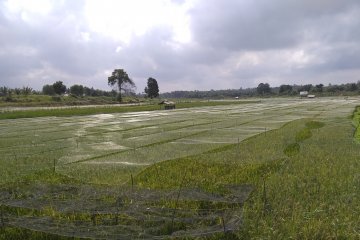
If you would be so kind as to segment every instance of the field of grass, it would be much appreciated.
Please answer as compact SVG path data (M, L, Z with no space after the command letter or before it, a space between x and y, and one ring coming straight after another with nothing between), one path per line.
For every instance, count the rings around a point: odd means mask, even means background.
M354 137L354 128L359 122L358 112L351 116L360 99L324 99L311 100L289 99L269 99L254 103L204 106L168 111L150 111L100 114L82 116L5 119L0 121L0 184L1 222L0 239L74 237L115 238L120 236L124 239L143 238L150 236L166 237L176 230L187 230L191 239L208 224L230 229L231 222L218 212L225 207L239 210L240 227L231 234L218 233L208 235L210 239L322 239L360 239L360 157L360 148ZM170 223L162 219L163 228L146 232L141 235L121 235L121 229L114 230L108 219L115 219L117 227L119 214L124 218L127 234L136 225L152 229L155 220L136 222L133 218L146 210L120 214L112 204L117 203L122 191L131 194L133 188L140 189L135 193L149 200L153 194L144 191L155 191L159 196L155 205L164 209L170 209ZM242 187L243 195L241 205L235 207L223 200L221 204L210 200L211 194L227 197L229 185ZM203 220L193 223L200 216L199 211L204 208L211 209L215 220L211 224ZM190 220L195 227L173 219L183 219L187 208L195 212L185 222ZM199 201L188 200L187 192L191 189L200 189L202 193L195 192ZM175 198L164 197L172 195L168 191L175 191ZM149 218L159 214L147 213ZM139 203L136 208L145 207ZM86 234L81 228L88 229Z
M139 103L133 104L115 104L73 106L68 106L64 105L49 107L43 107L39 106L33 107L18 107L20 106L13 107L9 106L5 107L0 107L0 119L14 119L23 118L46 117L52 116L55 117L61 117L78 116L99 114L118 113L134 112L145 111L151 111L160 110L164 108L163 106L157 104L157 100L150 102ZM213 106L229 105L238 104L244 104L255 103L260 102L260 100L224 101L199 101L183 100L176 103L176 108L179 109L196 107Z
M23 107L46 106L55 106L88 105L99 104L97 105L106 104L114 104L118 103L115 97L103 96L86 96L82 97L72 96L60 96L56 95L52 96L46 95L36 95L32 94L28 95L20 95L12 94L10 98L7 96L0 97L0 107ZM124 99L125 102L133 101L133 99L126 97Z

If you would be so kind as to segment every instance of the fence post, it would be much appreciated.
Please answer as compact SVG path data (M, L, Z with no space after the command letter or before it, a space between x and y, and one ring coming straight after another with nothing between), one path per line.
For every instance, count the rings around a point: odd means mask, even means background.
M54 158L53 161L53 173L57 172L56 171L56 158Z
M0 222L0 228L3 228L5 226L4 213L3 206L1 203L0 208L0 220L1 224Z
M222 213L221 219L222 223L223 229L224 234L226 234L226 227L224 215L225 213L224 214L225 209Z
M240 140L238 136L238 151L240 147Z
M181 181L177 195L176 201L175 202L175 206L174 206L172 218L171 223L171 233L173 233L174 229L174 223L176 211L178 203L183 185L185 182L186 177L188 169L186 169L184 174L183 177L182 181Z
M133 193L134 187L134 181L132 173L131 174L131 187Z

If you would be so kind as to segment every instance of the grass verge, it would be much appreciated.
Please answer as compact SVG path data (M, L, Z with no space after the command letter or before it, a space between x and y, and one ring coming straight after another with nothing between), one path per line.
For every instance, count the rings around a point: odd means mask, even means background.
M51 116L62 117L77 116L97 114L123 113L128 112L136 112L147 111L162 110L161 106L157 105L142 105L120 106L112 106L82 107L56 108L48 109L26 110L12 111L4 112L0 113L0 120L3 119L32 118L37 117L46 117ZM203 102L200 101L196 102L184 102L176 104L176 108L180 109L196 107L215 106L219 106L235 104L243 104L256 103L259 101L213 101Z
M360 151L358 146L352 139L351 135L352 127L348 119L344 118L339 122L317 122L305 120L297 121L291 123L278 130L258 135L238 145L228 146L219 151L156 164L150 167L138 175L135 180L141 187L162 188L173 188L179 185L179 181L187 171L186 185L190 187L199 187L211 192L222 191L221 186L228 184L252 184L256 189L244 206L244 228L236 234L239 239L358 239L360 235L360 228L358 217L360 210L360 176L358 172L360 165L358 158ZM289 149L296 150L297 154L286 154ZM333 131L340 127L342 131Z

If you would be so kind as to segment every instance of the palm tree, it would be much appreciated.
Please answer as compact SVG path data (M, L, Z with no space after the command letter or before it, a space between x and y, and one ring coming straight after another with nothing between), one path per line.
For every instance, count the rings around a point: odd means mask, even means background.
M135 85L135 83L131 80L126 72L122 69L116 69L112 72L111 76L108 77L108 85L113 86L116 84L117 84L118 90L118 96L117 98L119 102L122 102L121 91L125 89L126 86L134 87Z

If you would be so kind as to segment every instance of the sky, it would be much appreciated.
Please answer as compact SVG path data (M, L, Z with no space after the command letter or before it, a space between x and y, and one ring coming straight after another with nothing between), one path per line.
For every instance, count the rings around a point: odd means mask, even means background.
M271 87L283 84L338 84L360 81L360 1L356 0L194 0L19 0L0 0L0 86L17 87L29 86L40 91L43 85L61 81L69 87L75 84L106 90L111 90L106 81L114 69L123 68L137 85L137 92L143 92L149 77L156 78L161 92L184 90L234 89L255 87L260 83L269 83Z

